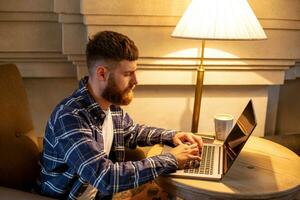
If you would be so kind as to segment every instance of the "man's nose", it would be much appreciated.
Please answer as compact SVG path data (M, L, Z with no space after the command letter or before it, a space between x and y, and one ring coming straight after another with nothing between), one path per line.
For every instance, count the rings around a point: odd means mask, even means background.
M138 83L137 77L135 72L134 74L133 72L132 79L132 83L135 85L139 84Z

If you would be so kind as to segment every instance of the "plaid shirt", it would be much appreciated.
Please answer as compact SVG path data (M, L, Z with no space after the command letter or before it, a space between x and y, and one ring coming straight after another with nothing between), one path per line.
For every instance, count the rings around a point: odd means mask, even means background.
M104 152L103 143L102 130L101 126L105 118L105 114L87 90L87 77L80 81L80 87L69 97L65 99L56 107L49 120L46 129L44 140L44 147L41 162L42 167L41 174L41 190L42 194L61 199L75 199L83 193L89 184L98 189L101 196L105 196L135 187L154 179L161 174L168 173L175 170L178 164L174 156L168 153L133 162L124 162L125 156L125 147L136 148L137 145L142 146L153 145L159 143L166 143L170 144L176 131L170 131L163 129L134 124L128 114L119 107L113 105L110 107L112 115L114 130L113 129L114 137L112 148L109 156Z

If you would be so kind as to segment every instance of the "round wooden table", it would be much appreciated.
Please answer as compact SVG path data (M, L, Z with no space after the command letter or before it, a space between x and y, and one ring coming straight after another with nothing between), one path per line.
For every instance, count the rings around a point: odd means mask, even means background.
M165 176L161 176L156 179L157 184L172 195L180 197L187 200L208 199L287 199L295 199L300 190L300 157L296 154L285 147L265 139L251 136L235 162L229 171L222 180L218 181L197 180L178 178L173 178ZM149 151L148 156L152 156L161 153L163 146L161 145L156 145Z

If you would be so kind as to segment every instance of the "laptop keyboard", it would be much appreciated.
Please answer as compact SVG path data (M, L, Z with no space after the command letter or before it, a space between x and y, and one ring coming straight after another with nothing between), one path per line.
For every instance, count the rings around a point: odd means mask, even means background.
M197 174L201 174L212 175L213 173L214 156L215 146L208 146L204 145L203 147L202 154L202 158L199 167L195 168L184 169L184 173Z

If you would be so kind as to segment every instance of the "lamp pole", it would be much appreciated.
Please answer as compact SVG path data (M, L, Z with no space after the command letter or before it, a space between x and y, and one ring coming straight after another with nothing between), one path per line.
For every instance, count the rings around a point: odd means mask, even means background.
M205 44L205 40L202 40L202 46L201 51L200 64L197 69L197 76L195 93L194 98L194 104L192 121L192 125L191 132L193 133L197 133L198 131L198 127L200 115L201 100L203 88L204 75L205 69L203 65L204 57Z

